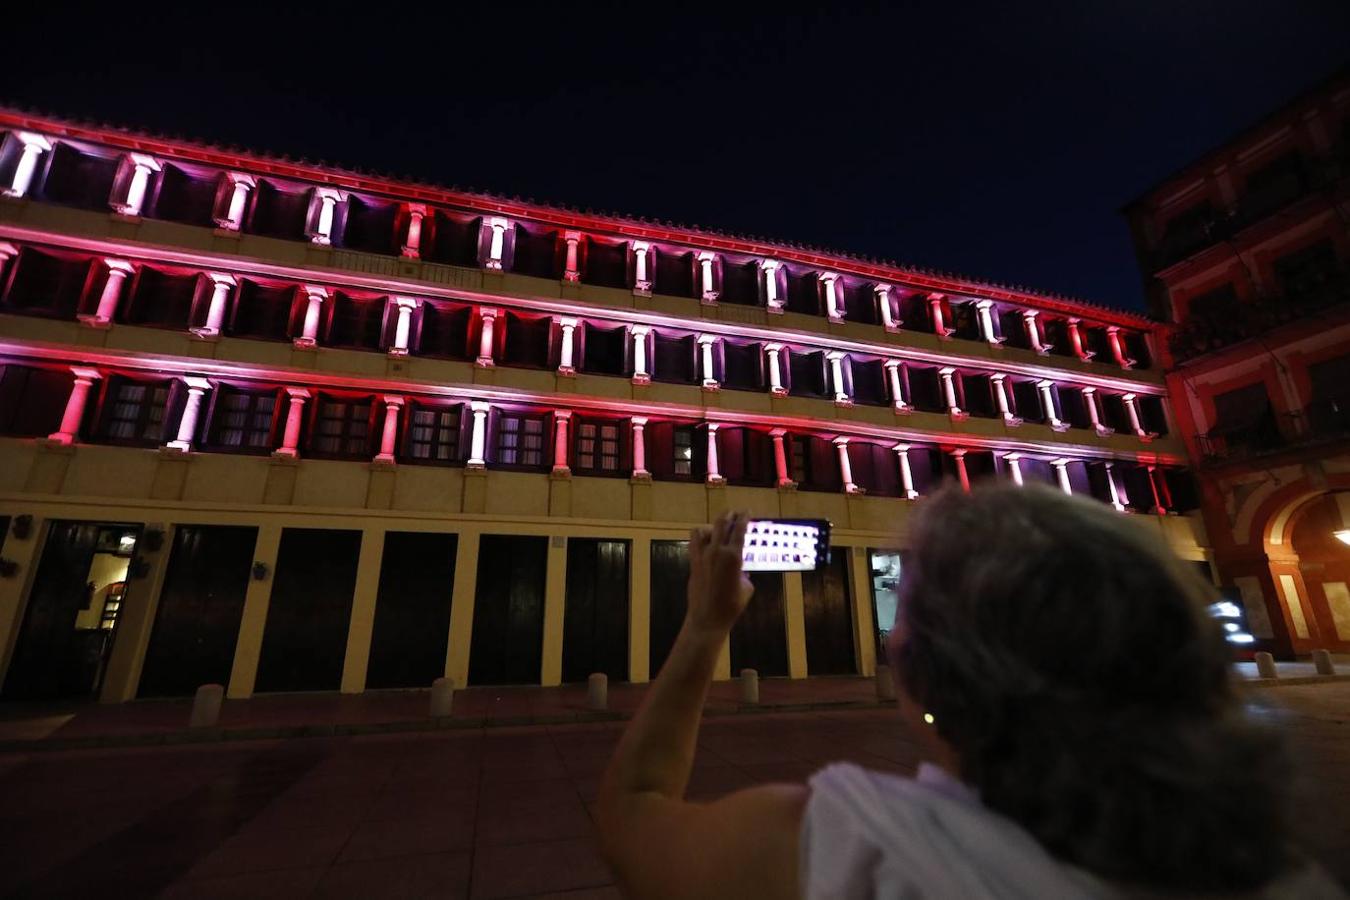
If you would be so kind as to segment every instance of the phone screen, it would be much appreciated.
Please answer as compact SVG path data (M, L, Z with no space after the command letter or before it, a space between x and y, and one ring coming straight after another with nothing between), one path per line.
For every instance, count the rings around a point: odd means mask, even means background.
M743 550L743 570L749 572L795 571L812 571L824 565L828 559L830 522L823 520L801 519L764 519L750 521L747 528Z

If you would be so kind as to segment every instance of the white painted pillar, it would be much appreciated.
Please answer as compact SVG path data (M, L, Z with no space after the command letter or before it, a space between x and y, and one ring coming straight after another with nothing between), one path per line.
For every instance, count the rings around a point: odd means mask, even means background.
M718 390L721 386L715 376L713 352L713 346L716 340L714 335L699 335L698 342L700 349L702 385L705 390Z
M568 430L572 412L568 410L556 410L554 416L555 425L554 446L554 460L552 470L555 475L570 475L570 468L568 460L569 452Z
M388 352L390 356L402 357L409 355L410 350L411 322L412 315L419 302L413 298L400 296L392 298L395 308L396 321L393 343Z
M847 391L843 375L842 363L844 358L844 353L840 351L832 351L827 354L827 359L830 365L831 379L835 404L841 406L852 406L853 403Z
M955 331L945 321L943 306L944 295L940 293L931 293L928 298L935 335L941 339L949 338Z
M478 310L481 321L480 343L479 354L476 360L476 366L487 368L494 366L494 324L498 313L498 309L485 307Z
M401 251L402 256L415 259L420 257L420 249L423 221L428 211L424 204L412 203L408 205L409 218L406 236Z
M982 337L988 344L999 345L1004 342L1004 338L998 335L995 326L992 315L993 301L986 299L976 300L976 308Z
M341 195L338 191L328 188L316 188L312 201L311 216L314 223L309 234L311 242L320 245L330 245L332 240L332 232L335 216L336 205L341 199Z
M838 274L826 272L819 275L823 293L827 317L830 322L841 323L845 320L841 306L841 299L839 295Z
M384 417L380 449L375 458L375 462L391 465L395 463L395 454L399 412L405 402L403 397L398 395L386 395L382 398L384 405Z
M133 265L125 260L108 258L103 260L108 269L108 275L100 294L95 313L91 316L79 316L80 321L92 327L104 328L110 325L114 319L126 279L133 273Z
M59 444L70 445L78 440L82 421L90 389L94 382L101 378L101 373L97 369L81 367L71 367L75 377L58 431L49 435L48 440Z
M486 223L491 230L491 234L485 268L496 271L502 270L504 253L505 235L508 224L506 219L498 217L490 218Z
M652 281L650 276L648 254L651 246L645 241L635 241L633 245L634 257L634 292L639 295L647 295L651 293Z
M837 450L842 480L845 493L854 494L866 493L858 485L853 482L850 460L848 454L848 448L849 438L843 436L834 438L833 442Z
M559 319L559 323L561 331L560 361L558 371L560 375L575 375L574 355L575 330L579 322L576 318L564 317Z
M950 451L954 461L958 480L962 488L965 492L969 492L971 488L965 457L967 452L964 448Z
M204 325L189 330L201 338L212 338L221 334L226 313L230 293L237 284L236 277L223 273L206 273L211 283L211 292Z
M773 446L776 477L776 485L780 487L791 487L796 486L789 474L786 453L785 442L786 430L782 428L775 428L770 431L770 435L773 441Z
M181 380L187 388L188 393L176 433L176 439L167 443L166 448L186 453L191 450L199 418L201 404L205 394L212 386L206 379L197 377L182 377Z
M895 444L894 449L897 455L903 498L911 500L917 499L918 493L915 489L908 453L910 446L903 443Z
M913 410L904 394L903 383L900 370L903 363L899 360L891 359L884 362L884 367L886 371L889 384L893 411L898 414L908 414Z
M891 289L889 285L879 284L874 287L875 297L884 328L889 332L895 332L899 330L901 324L893 308L890 293Z
M709 251L704 251L699 254L698 258L700 265L700 281L701 301L706 304L716 304L720 292L716 289L714 272L715 254Z
M645 449L645 427L649 420L645 417L634 417L630 420L632 427L633 477L640 480L650 480L651 474L646 466Z
M579 269L578 250L581 234L575 231L567 231L564 235L566 247L565 268L562 280L569 282L579 282Z
M944 395L950 416L959 418L966 417L964 411L959 407L954 379L955 371L954 367L942 367L938 370L942 381Z
M1067 469L1069 460L1065 459L1052 460L1052 465L1055 469L1058 483L1063 492L1070 495L1073 493Z
M1081 319L1071 316L1067 321L1067 328L1071 347L1077 357L1084 361L1090 361L1094 355L1093 351L1088 350L1084 342L1081 327Z
M307 304L303 323L301 336L295 339L294 344L298 347L316 347L319 326L323 303L328 299L328 293L325 288L314 286L306 286Z
M706 481L710 484L722 484L725 480L719 470L717 442L716 437L717 432L720 427L720 423L711 423L707 424L707 442L706 465L707 470Z
M1023 310L1022 315L1030 348L1039 355L1047 355L1053 347L1044 343L1038 317L1038 310Z
M786 396L787 392L782 383L780 354L785 350L782 344L773 343L764 345L768 360L768 373L771 396Z
M1122 400L1125 407L1131 428L1140 439L1148 439L1153 436L1143 428L1137 402L1137 396L1133 393L1122 394Z
M1004 458L1007 464L1011 478L1014 484L1021 488L1024 484L1023 477L1020 466L1021 458L1021 454L1015 452L1006 454Z
M780 314L784 311L783 302L778 290L778 272L782 264L775 260L766 259L759 262L763 280L766 309L770 313Z
M635 325L630 328L633 344L633 352L634 370L631 382L637 385L649 384L651 380L647 359L648 339L651 330L649 326L641 325Z
M1105 436L1113 433L1113 429L1103 424L1101 416L1100 400L1096 387L1083 387L1082 392L1093 430L1100 436Z
M122 215L137 216L141 214L148 188L151 175L161 170L161 164L151 157L133 152L129 157L130 173L126 186L124 198L111 204L114 211Z
M470 468L485 468L486 421L490 406L486 401L471 401L470 406L473 417L471 428L470 457L466 464Z
M1061 420L1058 415L1053 392L1054 382L1049 380L1042 380L1037 383L1046 422L1054 431L1066 431L1070 426Z
M1122 340L1118 326L1107 326L1108 342L1115 360L1123 369L1131 369L1136 362L1126 356Z
M298 446L302 424L304 406L311 393L306 389L301 388L287 387L286 391L289 401L287 416L283 432L282 446L274 452L273 456L293 458L298 457Z
M230 194L224 214L215 218L216 225L223 230L240 231L242 227L248 195L255 186L257 181L251 176L235 173L228 173L227 177L230 182Z
M1109 462L1103 462L1105 471L1110 501L1111 505L1119 512L1126 512L1126 498L1122 489L1118 483L1113 463Z
M41 135L29 132L16 132L15 137L23 144L19 159L9 185L3 190L6 196L17 198L25 197L30 187L40 155L52 149L52 145L48 139Z
M997 373L990 376L998 411L1005 424L1012 426L1020 425L1023 421L1013 413L1009 401L1006 383L1006 374Z

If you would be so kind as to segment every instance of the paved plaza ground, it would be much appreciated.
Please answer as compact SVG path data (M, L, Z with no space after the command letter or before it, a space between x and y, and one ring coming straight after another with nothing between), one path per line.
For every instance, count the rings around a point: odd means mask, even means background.
M592 842L591 806L600 774L622 726L621 722L562 723L516 727L459 727L450 730L92 749L38 749L0 754L0 896L69 897L513 897L552 895L576 898L618 896ZM690 795L707 799L756 782L802 779L828 760L847 759L878 769L910 773L916 763L915 747L888 709L859 707L711 717L704 722ZM1291 735L1300 764L1300 824L1314 853L1343 880L1350 875L1350 712L1350 683L1343 681L1248 690L1254 711Z

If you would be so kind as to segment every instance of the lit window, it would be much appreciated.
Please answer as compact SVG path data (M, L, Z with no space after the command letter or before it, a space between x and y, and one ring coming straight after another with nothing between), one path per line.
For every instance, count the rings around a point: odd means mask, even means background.
M809 449L806 437L794 435L790 439L791 452L790 457L790 476L793 481L802 484L808 482L808 469Z
M212 444L222 447L246 449L266 449L270 442L271 429L277 398L274 394L254 394L238 391L227 391L219 398Z
M615 424L595 423L583 422L578 426L575 459L575 467L580 470L615 472L619 469L619 426Z
M497 432L497 462L504 465L541 466L543 462L544 430L544 418L506 414L502 416L499 422Z
M674 475L692 475L693 463L693 429L687 426L675 428L674 435Z
M414 459L441 461L451 461L457 459L460 427L460 408L432 408L418 407L413 410L410 429L409 454Z
M109 405L104 436L115 441L158 443L162 438L164 413L169 394L168 386L129 382L122 382L114 385Z
M361 457L367 454L368 446L371 406L370 400L347 401L324 398L320 401L311 450L320 454L336 456Z

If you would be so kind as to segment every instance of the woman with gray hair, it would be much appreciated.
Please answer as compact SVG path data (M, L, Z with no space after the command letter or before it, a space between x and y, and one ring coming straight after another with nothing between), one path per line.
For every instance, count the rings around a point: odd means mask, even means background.
M1246 720L1232 688L1228 651L1218 626L1205 612L1212 590L1147 531L1104 506L1045 488L988 487L970 493L944 491L920 504L900 584L897 620L886 648L897 680L899 716L922 743L926 760L913 778L870 772L850 764L829 765L803 785L760 785L703 805L682 799L696 748L699 719L719 650L753 590L739 567L747 517L732 514L692 533L688 613L675 646L614 753L599 794L598 819L602 849L629 895L646 897L1094 897L1163 896L1340 897L1339 890L1290 846L1284 756L1274 738Z

